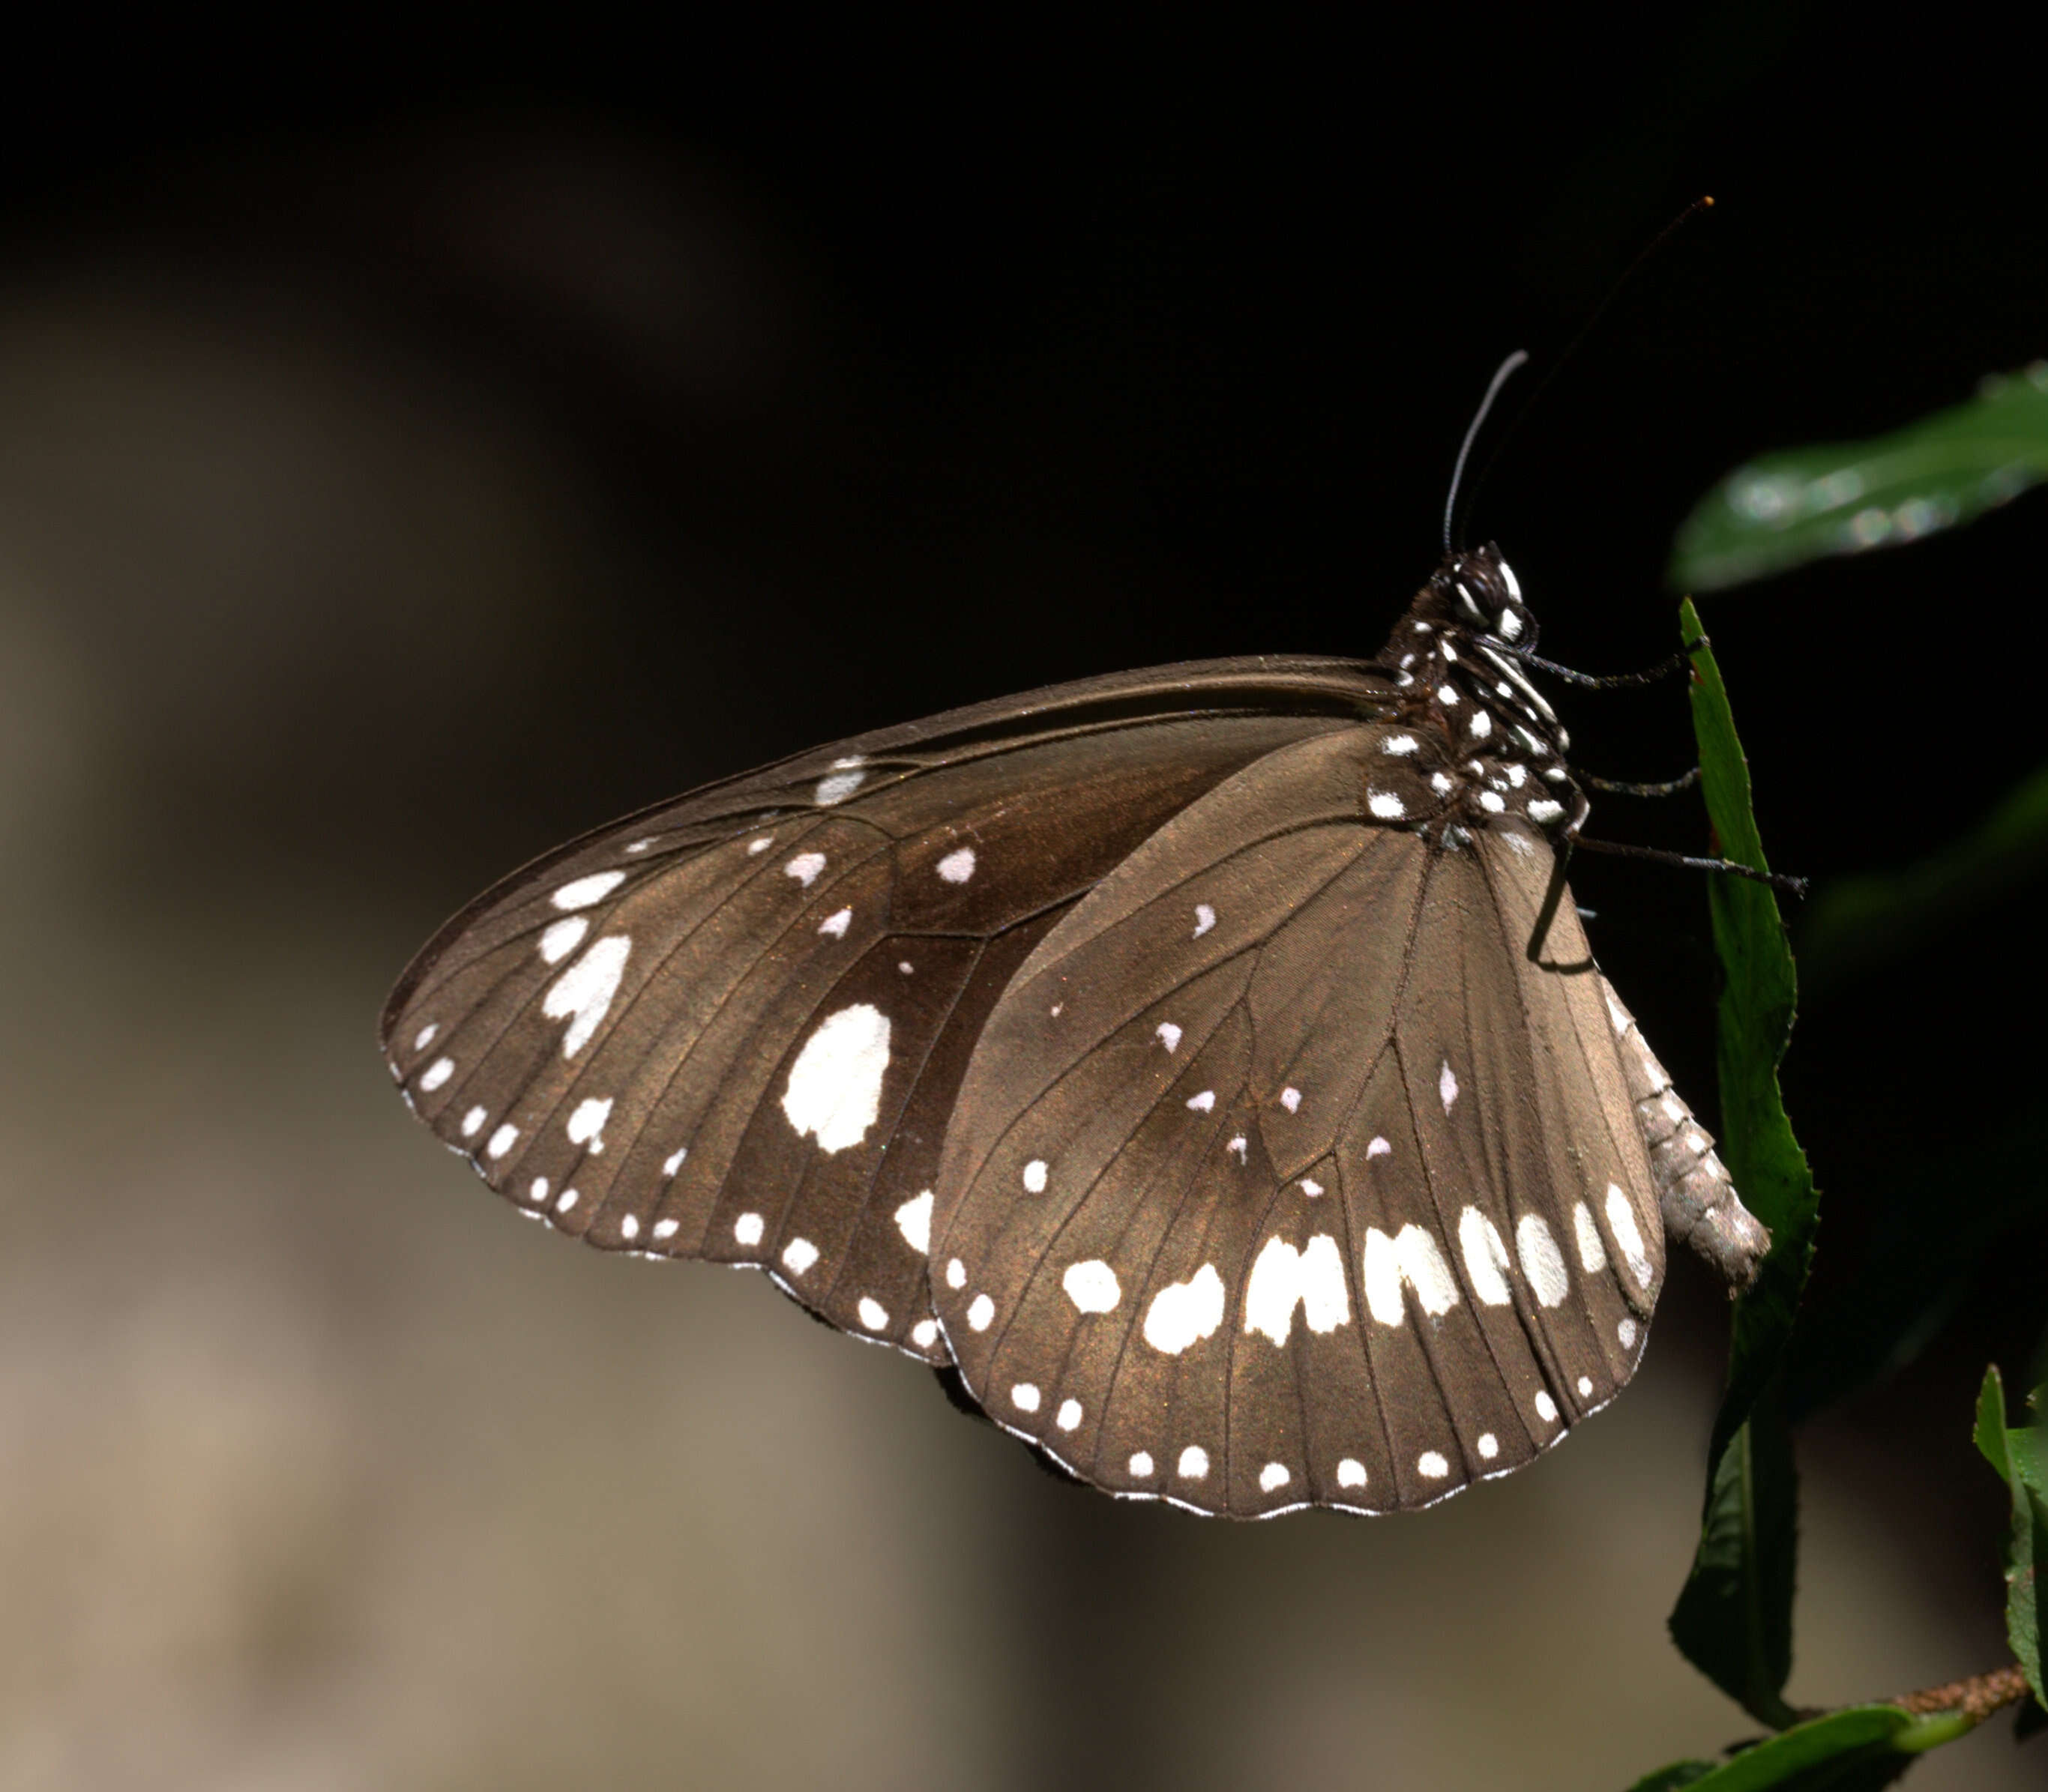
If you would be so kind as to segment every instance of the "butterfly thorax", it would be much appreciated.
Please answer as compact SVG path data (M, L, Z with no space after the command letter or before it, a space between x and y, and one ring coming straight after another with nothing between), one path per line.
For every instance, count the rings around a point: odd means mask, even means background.
M1367 809L1375 820L1414 823L1448 846L1460 844L1460 832L1520 817L1553 837L1577 828L1586 805L1565 764L1569 736L1528 674L1519 654L1534 646L1537 626L1507 564L1491 544L1447 557L1397 625L1378 660L1395 688L1383 713L1398 729L1383 744L1389 776L1367 780Z

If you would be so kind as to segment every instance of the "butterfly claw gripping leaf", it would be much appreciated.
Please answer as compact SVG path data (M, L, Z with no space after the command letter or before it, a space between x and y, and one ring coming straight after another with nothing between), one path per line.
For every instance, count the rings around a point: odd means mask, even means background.
M1491 547L1447 558L1375 661L1288 657L1186 664L1057 687L857 738L706 789L587 835L515 873L448 922L400 979L382 1020L386 1060L419 1116L522 1210L603 1247L756 1266L832 1325L958 1371L988 1414L1099 1488L1244 1517L1317 1504L1373 1511L1419 1506L1530 1460L1632 1375L1662 1280L1666 1235L1686 1239L1738 1287L1752 1278L1769 1241L1589 954L1567 899L1534 963L1526 951L1561 843L1584 817L1560 726L1516 656L1535 628L1507 564Z

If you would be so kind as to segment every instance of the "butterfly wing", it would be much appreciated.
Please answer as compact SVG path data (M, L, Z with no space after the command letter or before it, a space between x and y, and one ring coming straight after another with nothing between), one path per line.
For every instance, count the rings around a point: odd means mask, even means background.
M1390 730L1364 726L1301 739L1245 768L1173 818L1053 929L1024 963L982 1033L941 1166L932 1263L933 1301L968 1387L993 1415L1099 1487L1250 1517L1315 1503L1375 1511L1416 1506L1527 1460L1631 1374L1662 1267L1647 1167L1594 976L1528 966L1529 877L1550 861L1542 836L1516 824L1453 851L1367 819L1367 792L1396 796L1410 818L1433 801L1418 770L1386 757ZM1551 956L1584 956L1574 919L1560 926ZM1608 1181L1621 1190L1626 1218L1609 1220Z
M960 1083L983 1023L1018 964L1084 893L1163 822L1239 767L1291 743L1343 726L1383 688L1352 661L1270 659L1178 665L1034 692L820 749L602 828L513 875L450 921L409 967L388 1002L382 1030L387 1061L420 1117L521 1208L603 1247L756 1266L831 1324L942 1363L947 1349L930 1313L924 1259L937 1158Z

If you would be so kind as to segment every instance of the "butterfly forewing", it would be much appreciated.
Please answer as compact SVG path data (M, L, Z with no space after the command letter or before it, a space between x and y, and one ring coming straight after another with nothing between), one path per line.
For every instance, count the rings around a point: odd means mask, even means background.
M1619 1287L1612 1224L1597 1216L1598 1265L1576 1258L1574 1214L1601 1208L1610 1179L1637 1211L1649 1181L1639 1141L1555 1120L1590 1098L1587 1052L1615 1056L1608 1037L1579 1041L1576 987L1599 1003L1595 980L1524 969L1526 885L1511 873L1518 915L1504 915L1488 884L1491 863L1550 864L1540 835L1445 851L1360 813L1366 789L1397 789L1416 805L1422 770L1386 765L1387 729L1363 727L1294 744L1248 767L1175 817L1048 934L991 1018L964 1091L938 1186L933 1297L968 1383L991 1412L1104 1488L1251 1516L1311 1502L1375 1510L1418 1505L1524 1461L1612 1392L1634 1366L1618 1327L1648 1309L1649 1291Z
M1073 903L1166 819L1239 766L1304 735L1329 731L1372 688L1348 662L1296 661L1179 667L1042 692L830 747L602 829L513 877L445 928L401 982L385 1017L386 1052L417 1110L496 1188L527 1210L603 1246L757 1265L834 1325L944 1360L923 1275L934 1171L957 1089L984 1022L1018 963Z

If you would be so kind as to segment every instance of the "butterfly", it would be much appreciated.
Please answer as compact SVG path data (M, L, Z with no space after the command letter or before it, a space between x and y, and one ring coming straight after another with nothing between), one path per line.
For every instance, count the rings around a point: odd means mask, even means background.
M519 1209L602 1248L755 1267L831 1325L947 1370L987 1415L1097 1488L1244 1518L1316 1506L1371 1512L1418 1507L1527 1464L1619 1391L1640 1362L1672 1238L1688 1239L1736 1288L1752 1279L1770 1241L1588 949L1560 865L1588 806L1565 759L1569 738L1530 673L1536 623L1508 564L1491 545L1445 554L1376 658L1255 657L1181 664L1060 685L859 736L705 788L587 834L514 873L448 922L401 978L382 1019L387 1063L417 1115Z

